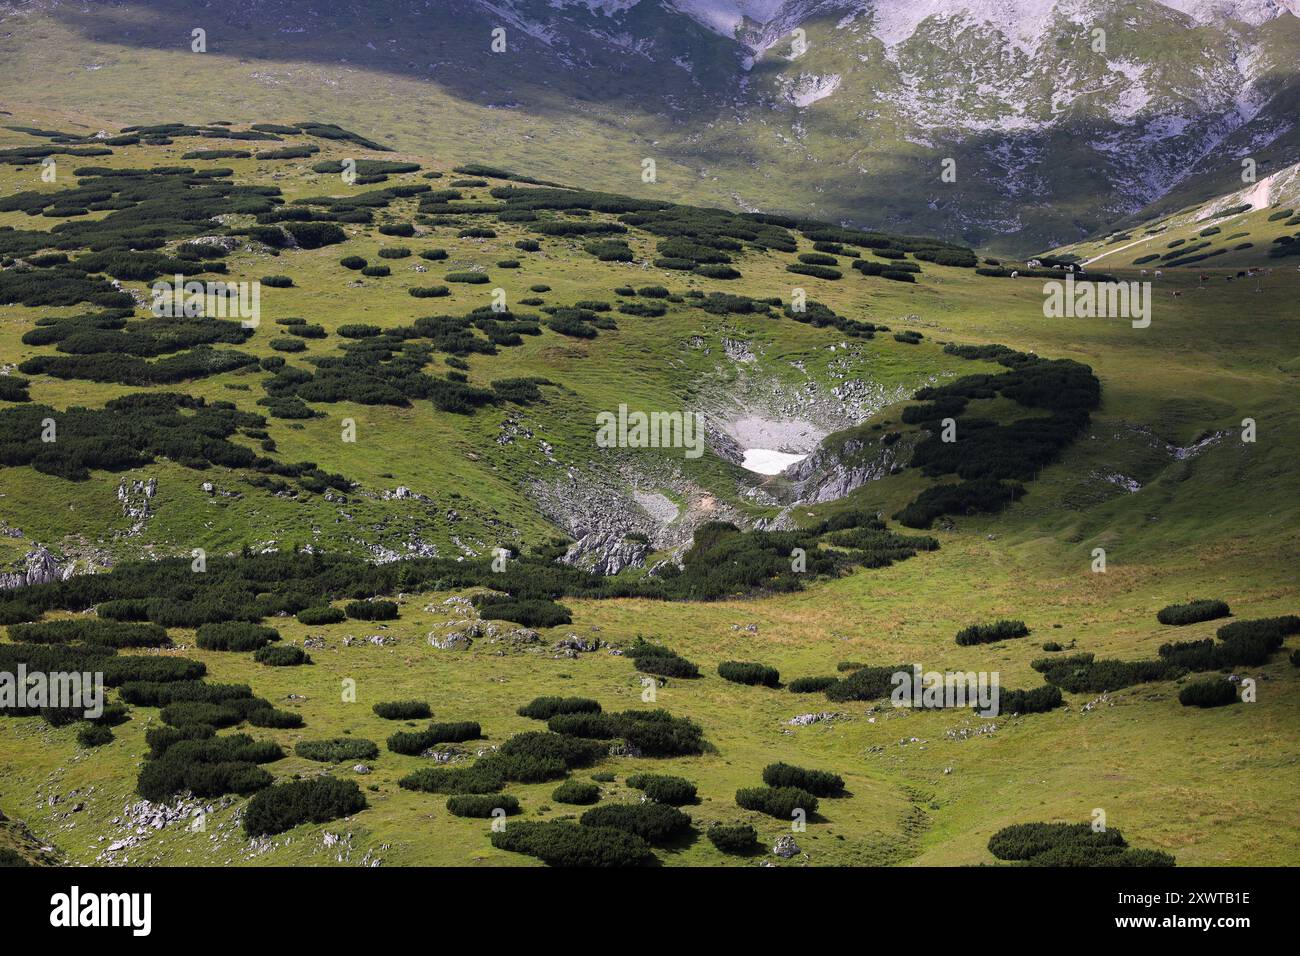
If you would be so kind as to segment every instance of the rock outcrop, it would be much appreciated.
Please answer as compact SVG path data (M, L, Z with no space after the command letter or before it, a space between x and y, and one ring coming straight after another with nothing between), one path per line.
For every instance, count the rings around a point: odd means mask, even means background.
M0 573L0 590L16 588L65 580L72 575L74 568L72 563L60 564L46 547L39 546L27 554L24 560L24 570L7 573Z

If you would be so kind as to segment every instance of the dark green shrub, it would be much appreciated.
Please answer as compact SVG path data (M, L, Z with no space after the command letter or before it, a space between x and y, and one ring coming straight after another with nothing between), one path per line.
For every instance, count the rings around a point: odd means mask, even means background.
M827 280L837 280L842 278L843 274L841 270L829 266L801 264L795 263L786 266L786 271ZM697 267L697 272L704 268L728 268L726 267Z
M442 767L422 768L400 779L399 786L404 789L416 791L449 794L472 794L493 793L499 791L504 784L504 779L499 770L481 762L467 767Z
M375 714L382 718L393 720L426 719L430 717L432 713L428 702L411 700L408 701L382 702L374 704L372 708Z
M198 647L208 650L223 651L244 651L257 650L272 642L280 639L279 632L272 628L241 621L228 621L204 624L198 628L196 642Z
M482 618L509 621L533 628L558 626L571 623L571 614L565 607L548 600L517 600L512 598L483 595L475 595L474 601Z
M740 789L736 793L736 803L742 808L763 813L781 819L790 820L798 809L810 816L818 809L818 798L812 794L796 787L785 787L779 788L763 787L759 788Z
M575 780L570 779L564 782L552 792L552 799L559 803L573 805L589 805L598 802L600 795L600 787L594 783Z
M1220 640L1227 642L1249 639L1258 639L1270 642L1276 641L1279 648L1282 638L1300 633L1300 617L1292 614L1273 618L1239 620L1220 626L1216 633Z
M548 732L526 732L511 737L494 753L479 762L500 767L506 779L516 779L522 782L537 782L550 778L553 769L557 764L561 771L590 765L607 755L607 747L597 741L578 739ZM515 774L531 774L534 770L539 776L533 780L527 780Z
M706 830L706 835L710 841L720 852L732 854L745 854L754 851L758 846L758 835L754 827L744 823L728 825L715 823Z
M1235 684L1225 679L1215 678L1190 683L1182 687L1179 692L1179 701L1184 706L1194 706L1204 708L1224 706L1237 702L1237 689Z
M910 665L900 665L892 667L860 667L849 672L848 676L826 688L825 693L828 699L836 702L876 700L890 697L894 688L893 675L901 670L910 671Z
M478 722L463 721L461 722L439 723L430 724L425 730L416 732L399 732L390 736L387 741L387 748L392 752L408 755L417 755L440 743L461 742L483 737Z
M696 274L708 278L723 280L729 280L741 278L743 273L733 267L725 264L701 264L695 266L692 271ZM787 267L793 272L794 267ZM806 268L818 268L816 267L802 267Z
M146 732L145 739L149 749L147 756L152 759L162 756L172 744L185 740L207 739L214 736L216 728L206 724L190 724L182 727L161 726L149 728Z
M386 277L391 275L391 268L388 266L367 266L361 269L361 274L368 277Z
M295 754L305 759L327 763L337 763L349 761L375 759L379 754L379 748L374 742L359 738L341 737L326 740L300 741L295 745Z
M589 827L561 821L541 822L528 821L513 824L491 834L491 842L495 848L533 856L552 866L563 867L626 867L647 865L654 862L654 856L649 845L639 837L627 831L610 827Z
M522 706L517 709L518 715L535 719L546 720L558 714L583 713L601 713L601 706L597 701L579 697L544 696L536 698L528 704Z
M397 618L399 613L399 607L395 602L383 600L359 601L348 602L343 609L349 618L368 621L393 620Z
M1114 847L1061 846L1049 849L1029 859L1025 865L1036 867L1174 867L1176 863L1173 855L1160 851Z
M609 827L626 831L634 834L652 845L662 845L685 833L691 826L691 816L673 807L653 801L634 804L608 804L592 808L581 815L580 822L585 827Z
M489 282L490 278L486 273L467 271L449 272L445 277L445 281L450 282L473 284L485 284Z
M697 794L696 785L683 778L669 775L647 774L643 773L630 776L626 781L628 786L643 791L648 798L656 802L676 806L682 806L695 802Z
M451 294L448 286L442 285L422 287L412 287L408 289L408 294L417 298L432 298L445 297Z
M779 673L776 669L757 663L749 662L725 661L718 664L718 672L721 677L731 682L749 685L761 685L774 688L779 686Z
M365 268L368 264L366 259L353 255L349 255L340 260L340 265L351 270L359 270Z
M304 723L302 716L297 713L278 709L267 706L249 711L246 718L249 724L259 727L278 729L294 729L302 727Z
M636 642L626 651L626 655L632 659L636 670L650 674L669 677L692 678L699 676L698 666L664 646L652 643L638 636Z
M295 285L291 277L280 275L268 275L261 278L261 284L273 288L288 288Z
M378 250L378 254L380 258L389 259L397 259L406 258L411 255L411 250L406 247L383 247Z
M76 642L112 648L168 647L172 643L164 628L152 623L136 623L90 618L83 618L31 623L11 624L7 630L12 641L36 644L62 644Z
M1159 622L1166 625L1181 626L1229 616L1231 612L1229 606L1221 600L1207 599L1199 599L1183 604L1169 605L1159 611L1157 617Z
M243 824L245 832L250 837L280 833L306 822L323 823L359 812L367 807L366 799L354 782L338 780L327 776L311 780L295 781L274 786L256 793L249 801L245 809Z
M989 839L988 850L1000 860L1024 861L1050 850L1063 847L1079 847L1091 849L1106 847L1124 847L1126 844L1119 830L1094 831L1090 824L1042 823L1029 823L1010 826L998 831Z
M312 663L311 658L300 647L284 645L270 645L259 648L254 654L254 661L269 666L298 666Z
M288 222L280 226L293 237L300 249L313 249L346 241L346 233L336 224L325 222Z
M91 748L101 746L111 742L115 737L108 725L97 722L86 722L78 729L76 737L78 745L84 748Z
M1031 666L1043 674L1047 681L1065 691L1073 693L1099 693L1113 691L1136 684L1174 679L1186 672L1181 666L1164 660L1144 661L1095 660L1090 652L1055 658L1044 658L1033 661Z
M296 618L300 623L311 626L327 625L342 622L346 616L343 610L330 606L322 606L303 609L297 613Z
M956 644L963 646L991 643L1007 639L1023 637L1031 633L1023 621L1000 620L990 624L981 624L971 625L958 632L956 636Z
M1048 684L1029 691L1022 690L1000 691L998 699L998 714L1020 714L1046 712L1061 705L1063 701L1060 688L1054 685Z
M490 819L500 815L517 815L520 811L520 804L516 797L504 794L457 794L449 797L446 803L447 810L454 816L463 817Z
M702 731L698 725L685 718L675 717L666 711L660 709L652 711L633 710L610 714L577 713L556 715L548 720L548 727L553 733L604 740L622 737L633 751L647 757L663 757L700 754L703 750Z
M798 788L815 795L825 797L834 796L843 792L844 782L840 776L826 771L808 769L781 763L773 763L765 767L762 774L763 781L771 788Z

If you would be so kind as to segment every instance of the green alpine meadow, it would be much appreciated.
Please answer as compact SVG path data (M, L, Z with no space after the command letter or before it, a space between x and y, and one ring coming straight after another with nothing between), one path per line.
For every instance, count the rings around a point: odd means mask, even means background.
M452 0L433 4L150 1L0 4L0 865L57 876L52 926L134 926L168 916L163 874L152 911L97 908L90 881L124 868L505 868L672 868L974 868L969 892L1088 907L1034 868L1144 873L1107 887L1101 917L1154 912L1123 897L1188 869L1221 868L1196 887L1236 890L1235 872L1300 865L1300 126L1300 7L1293 1L942 0ZM366 895L365 882L322 891Z

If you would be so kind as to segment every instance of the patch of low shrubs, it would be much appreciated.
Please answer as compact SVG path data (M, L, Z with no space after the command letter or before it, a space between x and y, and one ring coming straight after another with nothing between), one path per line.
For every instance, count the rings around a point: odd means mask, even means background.
M1097 693L1110 692L1138 684L1179 678L1186 672L1183 668L1171 662L1163 660L1147 661L1096 660L1091 652L1084 652L1061 657L1041 658L1031 662L1031 666L1042 674L1047 681L1070 693Z
M273 628L242 621L227 621L202 624L197 630L196 645L202 649L218 651L255 651L280 638L279 632Z
M310 780L294 781L276 785L255 794L249 801L244 811L243 826L246 834L251 837L281 833L303 823L325 823L367 809L367 801L356 783L326 776Z
M109 726L98 722L84 722L75 735L79 747L90 748L101 746L109 743L114 739L114 735Z
M1203 708L1219 707L1235 703L1237 699L1237 689L1235 684L1225 679L1218 678L1192 682L1182 687L1179 692L1179 701L1184 706L1193 706Z
M518 798L505 794L457 794L449 797L446 803L447 810L453 815L461 817L491 819L501 815L509 816L518 814L521 810Z
M889 697L894 687L893 675L901 670L910 672L910 664L891 667L872 667L862 666L848 672L848 676L827 687L824 692L829 700L840 702L876 700Z
M428 703L414 700L406 701L380 702L373 705L372 709L376 715L384 719L395 720L426 719L430 717L432 713Z
M300 647L285 645L267 645L256 650L253 656L256 662L269 666L299 666L312 663L310 656Z
M457 767L436 767L422 768L400 779L398 783L401 788L414 791L448 794L473 794L494 793L502 789L505 781L499 769L480 761L472 765Z
M650 800L673 806L681 806L694 803L697 797L697 788L693 783L681 777L666 775L641 773L629 776L626 782L629 787L643 791Z
M754 851L758 846L758 835L756 829L747 823L729 824L714 823L706 831L707 838L720 852L732 854L745 854Z
M796 787L763 787L741 789L736 792L736 804L745 809L762 813L779 819L791 820L796 810L801 810L810 817L818 808L818 797L804 790Z
M649 674L668 677L691 678L700 676L698 666L665 646L648 641L638 635L636 642L624 653L633 660L635 670Z
M779 673L777 669L759 663L751 662L725 661L718 664L718 674L727 681L748 685L761 685L774 688L779 686Z
M513 824L491 834L491 842L495 848L532 856L552 866L589 868L645 866L653 863L655 858L650 846L646 841L625 829L579 825L563 821L526 821Z
M1157 614L1157 620L1162 624L1174 626L1183 626L1229 616L1231 612L1229 607L1224 601L1215 599L1199 599L1182 604L1172 604L1161 609Z
M957 645L966 646L991 643L1003 640L1027 636L1031 632L1022 620L1000 620L989 624L979 624L971 625L959 631L955 637Z
M652 845L662 845L684 834L691 827L691 817L677 808L656 802L643 802L634 804L611 804L595 807L582 814L580 821L583 826L597 828L608 827L626 831L634 834Z
M399 607L395 602L384 600L376 600L366 601L359 600L348 602L344 608L347 617L359 620L373 621L398 619Z
M477 722L464 721L458 722L433 723L422 731L393 733L387 740L387 747L392 752L407 755L418 755L438 744L459 742L482 738L481 727Z
M577 713L556 715L548 720L548 729L554 734L598 740L622 739L636 752L648 757L662 757L696 755L703 752L702 728L687 718L675 717L665 710L658 709L653 711L633 710L608 714Z
M297 613L296 618L302 624L312 626L319 626L339 623L345 620L346 616L343 610L332 606L322 606L303 609Z
M590 805L598 802L600 795L600 787L595 783L570 779L565 781L552 792L552 799L559 803L571 805Z
M1060 688L1051 684L1030 690L1000 690L998 700L998 713L1003 714L1021 714L1046 712L1062 705L1063 700Z
M545 721L558 714L581 713L601 713L601 705L595 700L579 697L541 696L517 709L517 715Z
M989 839L988 849L998 859L1036 866L1092 867L1097 866L1175 866L1175 860L1171 855L1157 851L1131 849L1117 829L1095 830L1090 824L1044 823L1028 823L1010 826L998 831Z
M379 754L379 748L374 742L365 739L345 737L323 740L308 740L296 742L294 750L296 755L305 759L326 763L337 763L348 761L375 759Z
M825 771L803 768L779 762L765 766L762 775L763 781L771 788L798 788L816 796L827 797L842 793L844 789L844 782L841 776Z

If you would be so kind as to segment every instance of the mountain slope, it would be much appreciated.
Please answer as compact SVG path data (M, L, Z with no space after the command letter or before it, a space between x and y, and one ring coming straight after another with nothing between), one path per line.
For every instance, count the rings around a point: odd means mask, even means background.
M599 806L640 805L639 773L678 774L698 787L690 837L655 852L664 865L753 865L759 859L719 852L705 834L712 823L753 826L765 860L780 865L992 864L991 835L1012 823L1085 820L1100 806L1130 844L1175 855L1179 865L1294 864L1300 844L1291 798L1300 671L1288 661L1296 638L1258 662L1233 669L1258 682L1258 701L1203 710L1179 702L1191 679L1174 670L1125 686L1067 686L1049 711L984 718L794 690L796 677L837 677L868 665L998 673L1003 688L1046 688L1039 658L1152 663L1171 639L1213 642L1219 620L1173 628L1155 610L1194 597L1223 597L1238 619L1294 614L1300 475L1294 467L1300 273L1278 271L1256 294L1171 269L1144 330L1123 319L1044 320L1041 286L938 263L940 246L525 183L452 157L380 152L362 142L388 140L280 115L264 128L173 125L119 133L101 116L7 116L0 131L0 555L17 558L37 541L98 574L0 593L5 662L55 654L104 656L96 646L14 640L95 626L118 615L164 617L168 645L113 654L122 671L204 675L181 692L252 695L245 710L198 708L215 740L247 733L259 746L236 792L226 792L221 771L167 778L171 762L146 756L172 746L193 707L159 707L157 684L112 688L123 709L95 747L79 743L85 724L0 714L0 804L22 838L22 857L53 844L74 865L524 865L531 859L497 845L487 820L456 815L445 795L415 785L489 758L519 735L551 728L519 710L538 696L583 696L616 713L654 708L690 721L708 746L663 757L608 741L576 745L597 765L547 766L507 786L522 810L506 823L561 822L582 812L556 798L557 777L599 775ZM1101 388L1082 430L998 513L945 515L913 540L881 543L871 522L895 515L932 484L955 482L901 466L935 428L917 386L970 388L957 447L1021 418L1039 422L1085 366ZM286 277L265 289L256 328L162 320L139 307L149 301L152 267L183 268L209 280ZM736 792L759 784L772 761L819 768L844 777L785 859L766 853L791 822L737 805ZM365 809L249 838L247 790L325 776L357 785ZM597 410L699 408L720 428L705 448L603 448L592 439ZM834 462L827 483L760 475L738 466L734 450L756 434L780 446L838 427L806 462ZM255 616L278 635L277 656L221 649L194 628L194 614ZM617 535L627 552L618 578L594 578L556 560L581 530ZM477 739L410 746L416 723L386 720L373 705L423 701L440 725L473 722ZM745 542L769 541L771 588L679 591L684 583L725 579L754 557ZM699 666L659 681L629 653L644 634ZM977 621L1023 620L1032 634L991 644L960 645L954 635ZM758 661L779 671L784 686L748 686L722 678L724 661ZM1064 374L1007 394L1005 359ZM694 552L681 572L650 568L683 541L663 532L687 524ZM203 356L167 385L141 383L142 365ZM1034 427L1004 455L1019 468L1049 431ZM706 516L791 530L768 537L692 520ZM825 307L802 317L771 305L802 290ZM373 621L351 601L382 593L397 617ZM793 542L833 573L796 577ZM59 425L53 444L24 464L44 417ZM818 255L834 259L843 275L792 271ZM402 164L359 168L371 183L342 178L343 159ZM689 268L661 248L732 261ZM123 450L164 427L148 461ZM110 403L125 414L85 447ZM776 432L742 413L812 428ZM328 598L334 617L293 613ZM491 567L493 547L510 548L505 572ZM44 151L56 164L56 182L38 176ZM519 628L519 613L565 612ZM1242 420L1258 422L1258 441L1242 440Z
M253 122L265 115L310 115L328 101L339 123L363 127L379 116L396 146L436 152L467 136L479 138L497 160L523 164L544 148L539 173L638 195L662 193L739 208L794 212L866 226L941 235L994 250L1027 253L1077 240L1195 180L1223 184L1250 155L1264 176L1299 159L1300 25L1294 0L1246 0L1230 3L1091 0L915 3L898 0L466 0L391 3L379 8L249 0L213 7L185 0L124 0L76 8L50 2L0 5L0 82L10 105L23 102L22 80L41 63L44 103L147 122L205 104L214 117ZM189 53L189 30L207 29L207 54ZM657 161L658 183L642 182L642 161ZM955 160L956 180L941 180L944 159ZM490 49L496 28L505 30L505 51ZM1105 31L1105 52L1092 49L1098 29ZM240 87L233 101L219 91Z

